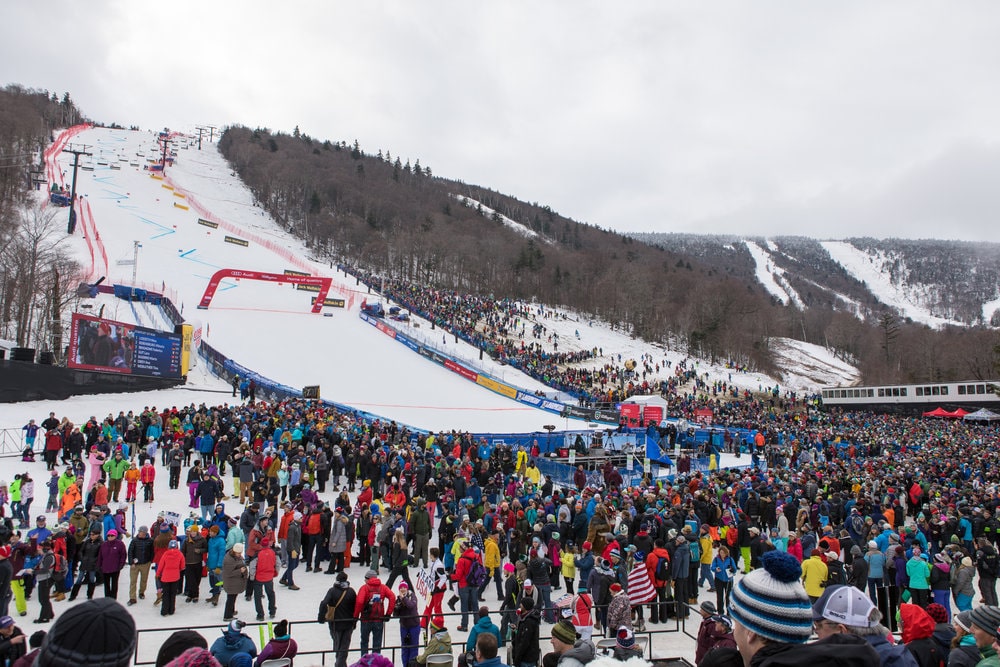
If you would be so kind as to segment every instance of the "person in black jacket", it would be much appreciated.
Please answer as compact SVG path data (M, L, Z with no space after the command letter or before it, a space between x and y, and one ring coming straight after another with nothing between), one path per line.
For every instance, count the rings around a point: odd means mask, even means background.
M76 600L82 585L85 580L87 584L87 599L92 599L94 590L98 580L98 575L97 559L102 541L101 536L101 528L95 524L90 530L88 539L84 540L80 546L80 567L77 579L73 586L69 601Z
M328 591L319 606L317 622L322 623L327 622L332 642L332 649L335 655L335 667L346 667L348 651L357 619L353 618L357 594L351 587L346 572L337 573L337 582ZM328 620L328 609L333 608L332 620Z
M27 641L28 639L20 628L16 626L14 620L9 616L3 615L0 619L0 664L11 664L19 658L25 655L27 651Z
M130 581L128 606L136 605L137 586L138 582L138 599L144 599L151 565L153 557L153 539L149 534L147 526L140 526L136 535L129 544L127 555L127 561L130 567Z
M539 610L535 608L534 599L527 597L522 600L515 632L512 640L511 667L527 667L537 665L541 655L539 640L539 629L541 621L541 616Z

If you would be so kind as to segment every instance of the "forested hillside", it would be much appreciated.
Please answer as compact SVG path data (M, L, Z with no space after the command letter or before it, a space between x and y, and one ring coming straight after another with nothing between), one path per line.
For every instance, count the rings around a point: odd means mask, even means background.
M66 220L56 214L67 209L42 208L42 199L28 197L33 188L46 189L42 166L42 153L50 143L53 130L82 122L82 116L66 92L61 98L57 94L10 85L0 90L0 338L12 340L21 345L34 345L46 349L61 349L60 311L67 295L75 287L78 268L60 247L65 239Z
M670 235L655 245L572 220L539 203L527 203L489 189L435 176L430 167L392 154L390 148L367 151L357 142L316 140L296 131L290 134L232 126L223 135L219 148L259 201L284 226L305 238L317 256L439 288L527 299L567 306L607 319L648 340L661 341L716 360L731 360L774 373L768 348L771 337L786 336L826 346L860 367L868 383L993 377L992 354L995 332L979 327L946 327L936 330L908 319L876 298L865 285L836 262L817 240L798 238L759 239L770 250L775 270L787 275L788 289L800 296L804 308L784 305L755 278L753 259L740 238Z

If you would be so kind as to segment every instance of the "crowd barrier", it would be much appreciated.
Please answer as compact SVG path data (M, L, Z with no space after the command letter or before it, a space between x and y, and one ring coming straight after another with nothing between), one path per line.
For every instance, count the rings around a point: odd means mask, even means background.
M361 312L360 318L391 338L431 361L493 392L526 405L563 417L613 424L618 424L618 413L613 411L599 410L566 404L540 396L526 390L513 386L457 360L453 356L439 350L402 332L383 319Z

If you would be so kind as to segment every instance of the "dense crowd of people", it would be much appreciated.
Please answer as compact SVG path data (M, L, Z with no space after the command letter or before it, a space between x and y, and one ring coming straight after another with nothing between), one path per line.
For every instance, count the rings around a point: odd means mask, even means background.
M772 399L751 396L717 406L718 434L732 427L756 426L757 437L722 442L753 457L752 467L693 473L627 488L607 465L597 487L586 474L562 489L540 473L532 451L473 439L467 433L414 433L392 422L368 422L305 400L126 411L78 426L53 414L25 425L26 457L42 453L50 478L44 481L47 513L30 520L36 482L25 472L0 485L0 657L15 661L26 646L3 635L37 595L40 626L56 618L53 602L95 597L156 606L164 617L177 613L179 601L217 605L227 630L209 651L220 664L245 664L239 602L252 603L257 622L276 618L278 587L300 596L298 578L331 575L334 581L317 601L317 622L327 625L337 665L344 666L357 631L362 655L375 655L390 642L387 628L398 627L403 664L425 664L434 653L452 654L454 641L469 664L496 665L504 648L512 665L589 664L602 635L614 640L613 654L622 660L638 654L635 634L696 611L702 618L697 648L701 665L750 655L767 654L766 663L854 654L860 665L873 653L912 657L921 665L977 653L988 662L1000 619L997 597L1000 487L996 427L895 416L781 410ZM188 508L165 508L150 526L129 526L130 503L152 503L164 484L177 490L184 483ZM456 639L449 630L444 605L457 612ZM285 656L294 651L287 635L274 634ZM552 652L543 651L541 628L548 627ZM119 580L128 568L128 597L119 592ZM714 592L715 602L698 602L704 590ZM350 573L364 573L362 585L352 585ZM890 631L902 632L902 643L893 643Z
M356 276L358 280L441 329L480 349L496 360L512 366L557 391L572 395L583 405L614 404L635 395L659 394L677 400L692 400L699 396L725 397L738 394L738 390L727 382L709 382L707 373L699 373L696 362L685 360L675 365L667 359L657 360L651 355L644 355L639 359L623 359L622 355L604 354L603 348L578 346L574 351L559 351L560 337L558 332L546 325L546 321L567 317L557 311L541 305L530 305L518 300L476 296L448 290L437 290L409 280L379 276L363 270L342 266L344 270ZM744 365L730 363L726 366L733 372L748 372ZM608 360L596 367L590 362L603 357ZM690 384L690 394L683 391Z

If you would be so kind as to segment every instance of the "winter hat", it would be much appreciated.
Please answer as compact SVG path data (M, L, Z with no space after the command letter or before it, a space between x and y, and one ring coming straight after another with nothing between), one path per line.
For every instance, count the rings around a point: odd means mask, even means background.
M277 623L274 627L274 638L281 639L289 636L289 628L288 621L283 619Z
M336 579L337 582L344 582L348 581L349 578L346 572L341 572L337 574Z
M208 649L198 647L194 647L186 650L179 656L166 665L169 667L217 667L221 664L211 653ZM245 656L250 659L249 653L236 653L226 665L234 667L245 667L249 664L252 665L252 658L250 663L245 662L240 656Z
M242 542L237 542L232 546L232 551L238 554L242 554L244 550L244 546Z
M802 569L795 557L783 552L771 551L761 555L762 567L742 577L732 591L731 616L743 626L763 637L781 643L803 644L809 640L812 630L812 613L809 599L800 581Z
M953 616L953 621L955 622L967 633L971 632L971 611L963 611Z
M523 583L523 588L527 589L531 589L533 587L533 583L531 579L525 579Z
M263 549L264 548L270 547L271 543L270 539L267 537L265 537L260 540L260 545Z
M514 565L513 564L508 562L504 564L503 568L504 572L513 573L516 569Z
M869 549L878 550L878 545L876 541L872 540L868 542L868 547Z
M982 605L972 610L970 619L972 623L995 638L999 636L998 627L1000 627L1000 607L989 605Z
M59 616L44 641L35 663L41 667L76 667L86 665L116 666L127 667L133 659L137 639L135 623L132 617L123 606L111 599L103 598L88 601L71 607Z
M577 636L576 628L568 621L563 619L558 621L552 628L551 633L552 638L558 639L562 642L571 646L576 642Z
M238 619L233 619L229 624L227 628L224 632L229 632L235 634L240 634L246 623Z
M635 638L633 632L626 626L621 626L618 630L616 636L616 646L623 649L630 650L634 648L635 644Z
M405 589L407 590L409 589L409 585L404 581L399 583L398 588L401 590Z
M208 645L206 640L200 633L190 630L180 630L171 634L164 642L159 649L156 660L155 667L163 667L188 650L192 648L198 648L207 649Z
M365 581L369 580L373 578L378 578L378 573L373 570L368 570L365 575Z
M0 628L4 629L13 626L15 622L12 617L8 616L0 617Z
M617 593L622 591L622 587L620 583L616 582L610 585L609 590L612 593Z
M432 630L441 630L445 629L445 622L443 616L439 615L434 615L431 619L429 623Z
M930 603L925 609L929 616L933 619L935 623L948 623L948 611L941 605L937 603Z

